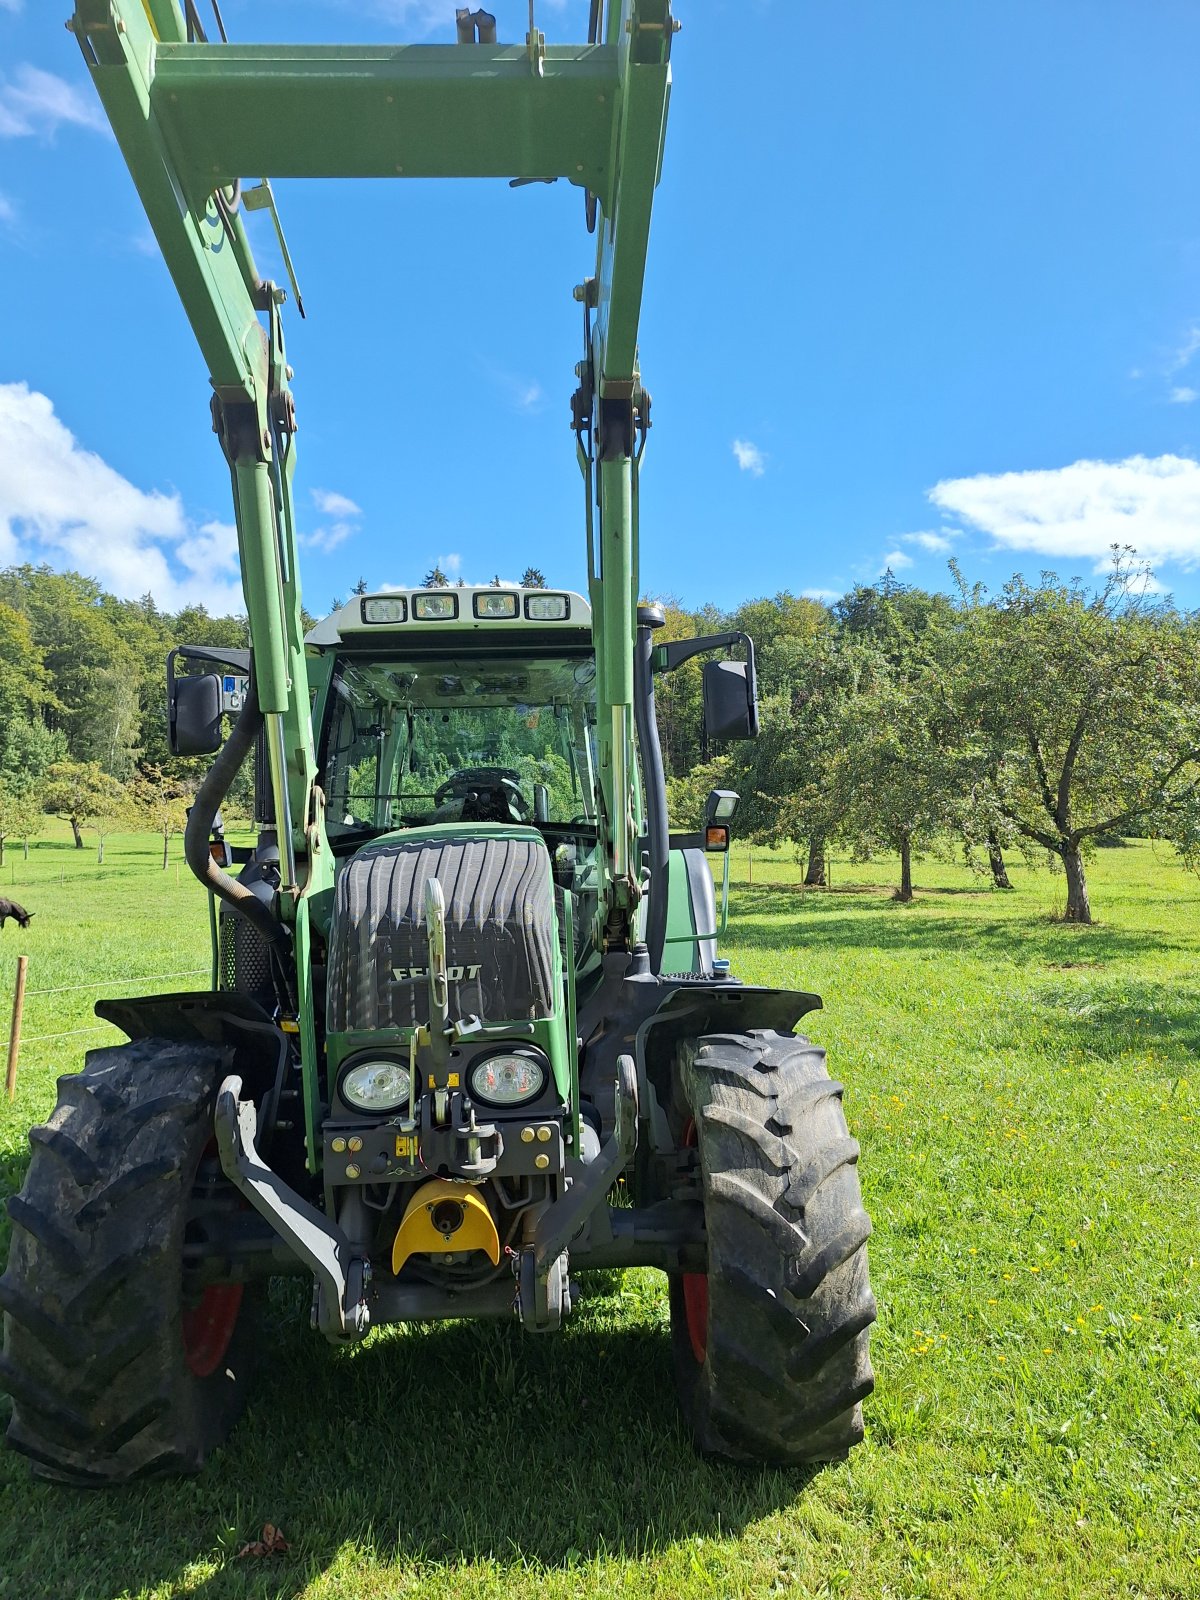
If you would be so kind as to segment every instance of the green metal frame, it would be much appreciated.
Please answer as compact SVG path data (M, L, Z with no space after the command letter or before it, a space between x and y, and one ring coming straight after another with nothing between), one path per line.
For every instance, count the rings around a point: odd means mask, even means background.
M629 926L636 908L633 724L634 615L638 594L637 523L638 449L649 411L638 372L637 341L653 195L659 180L670 90L670 49L676 25L668 0L606 0L596 43L548 47L536 28L518 45L245 46L192 41L178 0L78 0L69 27L74 32L210 372L214 426L230 467L258 700L265 714L283 867L282 911L294 925L310 1163L316 1160L317 1061L310 984L308 897L332 882L332 862L314 792L315 762L304 651L293 490L295 421L281 315L286 292L259 276L243 223L238 185L250 174L263 179L246 204L269 202L271 177L448 177L564 178L595 196L598 234L595 273L575 293L587 308L591 342L582 370L593 452L580 452L587 480L589 575L597 658L605 887L614 926Z

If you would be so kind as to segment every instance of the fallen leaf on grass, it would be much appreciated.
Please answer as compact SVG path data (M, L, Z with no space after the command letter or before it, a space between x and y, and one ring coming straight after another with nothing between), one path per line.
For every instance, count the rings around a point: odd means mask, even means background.
M260 1539L246 1543L237 1551L237 1558L258 1558L286 1552L291 1547L280 1530L268 1522L263 1527Z

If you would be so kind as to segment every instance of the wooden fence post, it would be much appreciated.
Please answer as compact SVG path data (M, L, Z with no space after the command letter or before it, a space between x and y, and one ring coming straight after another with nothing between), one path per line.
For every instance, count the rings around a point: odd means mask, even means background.
M8 1052L6 1078L7 1099L11 1102L15 1097L16 1082L28 960L27 955L20 955L18 961L13 1001L11 1029Z

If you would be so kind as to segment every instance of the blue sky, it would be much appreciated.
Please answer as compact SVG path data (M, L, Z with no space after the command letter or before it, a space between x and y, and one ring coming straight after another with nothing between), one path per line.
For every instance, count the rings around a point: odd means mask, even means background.
M950 552L972 578L997 586L1015 569L1091 576L1113 542L1135 544L1182 605L1200 605L1200 110L1194 86L1200 19L1194 0L1012 0L988 7L955 0L679 0L671 119L643 313L641 355L655 417L643 477L642 588L696 605L791 589L830 597L890 566L906 581L945 587ZM372 585L414 583L436 558L471 582L537 565L564 587L583 582L582 490L567 420L582 327L570 288L592 269L579 192L565 185L279 182L276 191L309 316L287 320L300 425L298 478L306 604L318 613L362 575ZM82 567L119 592L227 606L237 600L227 474L208 423L206 375L59 6L0 0L0 558ZM450 40L454 0L222 0L228 31L236 40ZM538 20L552 42L583 36L586 0L537 0ZM495 0L502 40L524 37L526 0ZM259 232L263 269L282 276L272 241Z

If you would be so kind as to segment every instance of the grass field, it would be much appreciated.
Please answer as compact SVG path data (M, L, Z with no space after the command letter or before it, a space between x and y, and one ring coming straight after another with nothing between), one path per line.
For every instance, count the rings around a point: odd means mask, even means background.
M352 1353L335 1353L308 1331L305 1295L281 1288L273 1304L279 1321L246 1422L198 1479L89 1497L32 1483L21 1459L0 1451L0 1597L9 1600L113 1600L119 1596L305 1596L309 1600L563 1596L1174 1597L1200 1595L1200 1198L1196 1173L1200 1112L1200 884L1165 853L1140 845L1100 853L1089 874L1098 926L1086 930L1052 921L1063 881L1015 867L1016 893L998 895L960 867L919 865L915 904L892 904L893 862L836 867L832 892L801 892L789 858L738 855L730 954L743 978L815 988L826 998L810 1029L842 1079L875 1232L870 1255L881 1314L873 1346L878 1390L866 1407L867 1439L848 1462L813 1473L736 1471L693 1457L675 1419L662 1287L653 1273L632 1274L618 1291L599 1282L561 1336L536 1341L507 1326L382 1330ZM0 939L0 1007L7 1009L17 952L29 954L29 997L17 1103L0 1110L0 1190L18 1187L26 1160L25 1128L51 1109L55 1077L115 1031L85 1033L94 991L32 992L192 969L193 976L133 988L204 986L208 938L202 897L151 838L109 840L104 868L55 835L0 871L0 888L38 912L25 935L10 923ZM236 1550L270 1520L291 1543L285 1556L237 1561Z

